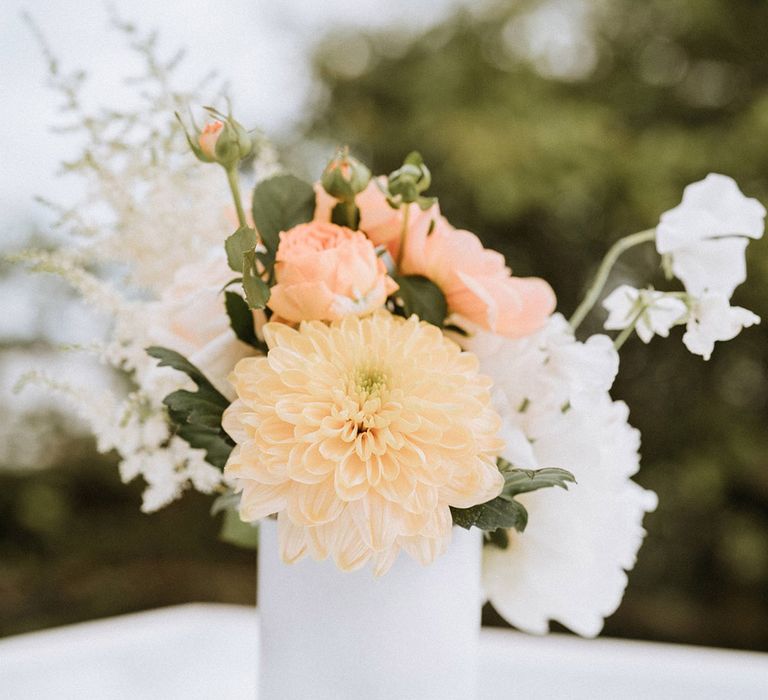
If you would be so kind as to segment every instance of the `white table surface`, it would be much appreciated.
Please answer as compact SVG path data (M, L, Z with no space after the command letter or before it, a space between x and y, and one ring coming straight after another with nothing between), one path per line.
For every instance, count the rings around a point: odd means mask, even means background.
M258 650L257 616L253 608L210 604L197 604L162 609L39 632L0 640L0 699L5 700L155 700L253 700L255 696ZM768 699L768 654L605 639L587 640L561 635L538 638L504 630L482 631L481 698L485 700L566 698L570 700L653 700Z

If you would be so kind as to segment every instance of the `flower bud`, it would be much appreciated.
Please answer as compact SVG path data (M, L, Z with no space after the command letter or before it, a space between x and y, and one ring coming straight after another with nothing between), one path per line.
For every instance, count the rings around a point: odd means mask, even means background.
M216 162L226 168L234 166L239 161L250 155L254 147L254 142L244 127L230 115L225 117L211 108L207 108L214 117L220 117L207 122L201 131L194 124L194 139L184 127L187 140L192 150L198 159L204 162ZM177 113L180 123L181 119Z
M328 194L343 202L354 202L355 196L364 190L369 184L371 177L371 172L362 162L349 155L347 147L340 149L324 170L321 179L322 186Z
M402 167L390 173L388 180L388 187L390 196L397 204L407 204L425 199L420 195L431 185L431 175L420 154L414 151L407 156Z

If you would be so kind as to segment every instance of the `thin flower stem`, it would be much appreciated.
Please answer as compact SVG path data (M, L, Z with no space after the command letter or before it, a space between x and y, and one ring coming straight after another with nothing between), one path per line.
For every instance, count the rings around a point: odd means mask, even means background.
M239 226L243 227L247 226L246 218L241 199L237 170L237 165L227 168L226 169L227 177L229 185L233 198L238 218Z
M633 333L635 329L636 324L634 323L625 328L614 340L614 348L618 351Z
M403 223L401 235L400 246L397 257L397 267L399 271L404 255L407 238L410 206L410 205L407 202L404 207Z
M574 333L598 301L609 278L611 270L620 256L627 250L635 246L655 240L655 228L642 231L625 237L614 243L605 256L585 297L574 313L569 322Z

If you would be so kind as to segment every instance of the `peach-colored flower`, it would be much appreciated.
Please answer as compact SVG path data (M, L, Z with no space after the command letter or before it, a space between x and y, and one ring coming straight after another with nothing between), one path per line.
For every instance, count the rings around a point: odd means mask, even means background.
M304 321L297 330L282 324L268 323L264 331L270 350L267 357L242 359L230 377L239 398L224 413L223 426L237 443L224 469L242 491L240 517L250 522L277 512L283 560L293 562L308 554L319 560L331 556L342 570L354 570L372 559L377 575L387 570L401 549L427 565L446 549L452 530L451 506L467 508L498 496L504 483L495 460L504 443L496 436L501 420L490 404L490 381L478 373L478 360L444 336L440 330L413 317L405 321L382 310L366 318L347 317L331 325Z
M281 232L276 258L276 285L272 287L269 307L283 319L292 322L307 320L337 320L347 315L363 316L384 305L387 297L398 288L395 282L387 275L385 266L377 256L373 244L362 233L329 223L315 221L298 225L286 232Z
M396 260L403 231L404 210L392 208L388 203L385 195L381 188L386 185L386 178L381 176L371 180L366 189L355 197L355 202L360 212L359 229L365 233L375 246L385 246ZM330 221L331 212L337 201L324 190L319 183L315 185L316 197L315 219L319 221ZM430 219L439 216L439 210L436 204L424 213L416 203L409 205L409 229L428 223Z
M215 120L205 124L201 132L198 137L198 143L203 153L212 160L216 160L216 144L224 126L223 122L219 120Z
M409 229L401 270L403 274L425 276L437 284L445 294L449 311L460 315L488 330L512 338L525 336L541 328L555 308L555 295L549 284L540 278L523 278L513 277L501 254L483 247L478 237L470 232L453 228L443 216L432 220L431 226L425 226L422 222Z

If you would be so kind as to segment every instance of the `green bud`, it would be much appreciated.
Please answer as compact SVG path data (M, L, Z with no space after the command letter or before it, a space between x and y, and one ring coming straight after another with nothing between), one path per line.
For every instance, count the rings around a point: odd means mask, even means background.
M323 172L321 179L322 186L328 194L343 202L353 203L356 195L365 190L371 180L371 172L362 162L349 155L348 148L344 147L338 151L334 157L328 164Z
M388 187L390 199L397 204L407 204L428 199L421 196L424 191L428 189L431 183L431 175L420 154L414 151L407 156L402 166L390 174L388 178Z
M198 159L206 163L216 162L226 168L230 168L234 166L241 160L249 156L253 150L255 143L245 128L230 115L224 116L212 108L206 107L213 119L205 124L201 131L193 121L194 130L193 135L189 133L179 115L176 115L183 127L189 146Z

